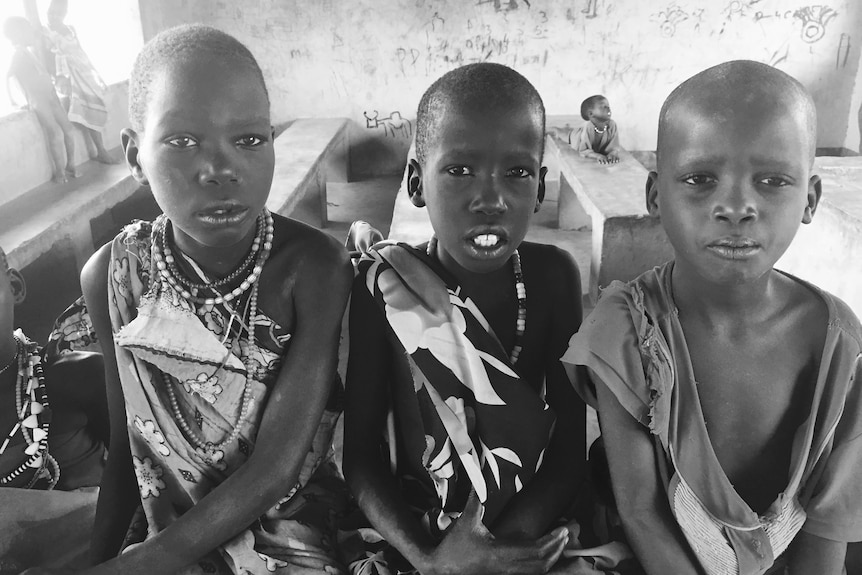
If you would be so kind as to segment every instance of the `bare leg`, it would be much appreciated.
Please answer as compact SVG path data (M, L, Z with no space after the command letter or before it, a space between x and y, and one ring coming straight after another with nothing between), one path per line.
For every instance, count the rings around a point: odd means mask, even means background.
M74 139L75 129L68 117L59 100L55 98L51 105L51 110L56 123L61 127L66 153L65 174L67 178L76 178L78 174L75 168L74 161L74 156L75 144Z
M61 128L54 119L52 114L48 114L44 109L34 107L33 110L36 114L45 135L53 164L53 172L52 181L58 183L62 183L66 181L66 176L64 172L64 167L67 163L66 151L63 138L63 133Z
M92 159L105 164L116 164L120 163L119 158L112 157L106 149L103 142L101 131L87 128L84 132L89 135L93 142L96 149L96 156Z

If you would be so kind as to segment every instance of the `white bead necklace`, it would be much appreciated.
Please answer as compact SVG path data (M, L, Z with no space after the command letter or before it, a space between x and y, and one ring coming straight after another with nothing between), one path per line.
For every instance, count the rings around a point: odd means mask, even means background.
M249 255L239 266L225 278L208 283L197 284L187 279L179 280L181 272L175 265L175 258L171 250L167 235L168 218L162 213L153 224L151 254L160 276L178 293L187 301L209 305L216 305L231 301L244 293L256 282L263 270L263 264L267 260L272 247L274 228L272 215L265 207L259 217L258 230L249 253L257 253L256 261L247 278L231 291L223 295L216 289L238 277L240 272L248 267ZM202 298L192 293L189 289L206 289L217 294L213 297Z
M166 235L167 218L161 215L153 227L152 249L153 259L161 278L167 282L168 286L189 302L207 305L224 305L231 313L231 318L226 330L228 338L235 318L242 324L237 335L238 340L242 335L242 327L246 329L249 350L254 349L260 275L271 250L274 226L270 212L264 208L262 215L263 225L258 224L258 231L250 252L258 252L255 264L248 277L232 292L212 298L201 298L192 294L185 286L196 289L205 288L218 293L215 288L228 282L223 279L208 283L196 284L186 278L180 279L173 275L181 273L175 264ZM206 441L191 426L180 408L176 392L179 382L163 371L162 376L174 418L188 440L210 458L237 439L248 416L252 402L252 382L254 378L254 367L250 353L243 361L247 373L238 416L229 433L219 442ZM240 316L227 305L250 288L251 292L244 313ZM233 346L227 341L225 361L207 380L211 379L224 367ZM241 270L248 267L249 255L239 268L228 275L236 277ZM162 255L160 246L167 252Z
M18 364L18 375L16 379L16 407L17 421L0 447L0 456L4 453L13 438L19 430L27 445L25 449L26 460L11 472L0 478L0 485L4 485L12 482L29 469L35 470L33 476L25 488L32 488L38 480L44 477L48 479L48 490L53 489L60 477L59 463L48 453L48 433L52 417L39 354L38 347L19 331L14 336L16 340Z
M518 300L518 308L516 320L516 326L515 343L509 357L510 363L514 365L517 361L522 350L522 341L526 325L526 292L519 253L517 248L513 253L511 258L515 281L516 296ZM426 250L426 254L430 257L435 257L438 242L436 236L432 236L429 241Z

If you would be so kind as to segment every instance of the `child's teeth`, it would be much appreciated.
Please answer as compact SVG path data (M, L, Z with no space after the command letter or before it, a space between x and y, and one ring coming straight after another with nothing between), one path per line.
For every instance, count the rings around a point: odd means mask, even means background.
M481 247L492 247L496 245L499 241L499 237L495 234L482 234L482 235L475 236L473 240L475 244Z

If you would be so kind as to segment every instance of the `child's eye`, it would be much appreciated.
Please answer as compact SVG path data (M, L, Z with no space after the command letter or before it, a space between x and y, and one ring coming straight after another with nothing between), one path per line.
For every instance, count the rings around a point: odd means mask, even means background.
M519 167L510 169L506 172L507 177L523 178L527 178L532 177L533 173L530 169Z
M445 169L449 175L456 176L468 176L473 175L472 169L467 166L452 166Z
M192 147L197 145L197 142L193 138L186 136L179 136L167 140L167 143L171 146L182 149Z
M759 183L771 187L782 187L790 185L792 183L785 178L778 176L767 176L759 180Z
M716 182L714 177L704 174L693 174L691 175L685 176L682 180L684 183L693 186L701 186Z
M242 146L249 147L256 147L262 145L266 140L262 137L254 135L250 135L241 137L237 140L237 144Z

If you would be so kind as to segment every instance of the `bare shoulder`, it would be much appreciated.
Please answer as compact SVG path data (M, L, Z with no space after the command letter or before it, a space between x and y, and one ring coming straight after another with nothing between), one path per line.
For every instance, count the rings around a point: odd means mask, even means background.
M76 351L62 354L56 360L44 366L45 378L51 393L62 405L79 405L83 407L90 402L104 403L106 390L105 385L105 373L103 356L99 353Z
M80 279L82 290L89 309L91 309L95 306L107 306L107 302L106 298L98 297L92 297L104 294L106 297L108 284L108 271L110 263L111 253L111 244L109 243L104 245L91 256L82 268Z
M528 292L544 294L559 299L576 299L580 301L581 282L579 269L572 255L568 252L555 246L530 242L523 242L519 248L519 252L527 286Z
M778 273L780 290L783 296L784 305L780 309L779 316L785 319L784 328L787 334L787 342L792 345L794 341L818 355L822 350L828 324L830 320L830 307L827 302L827 294L791 276Z
M350 265L348 253L334 238L319 230L296 220L273 214L274 226L273 245L269 264L285 273L291 275L299 274L336 273L341 269Z

